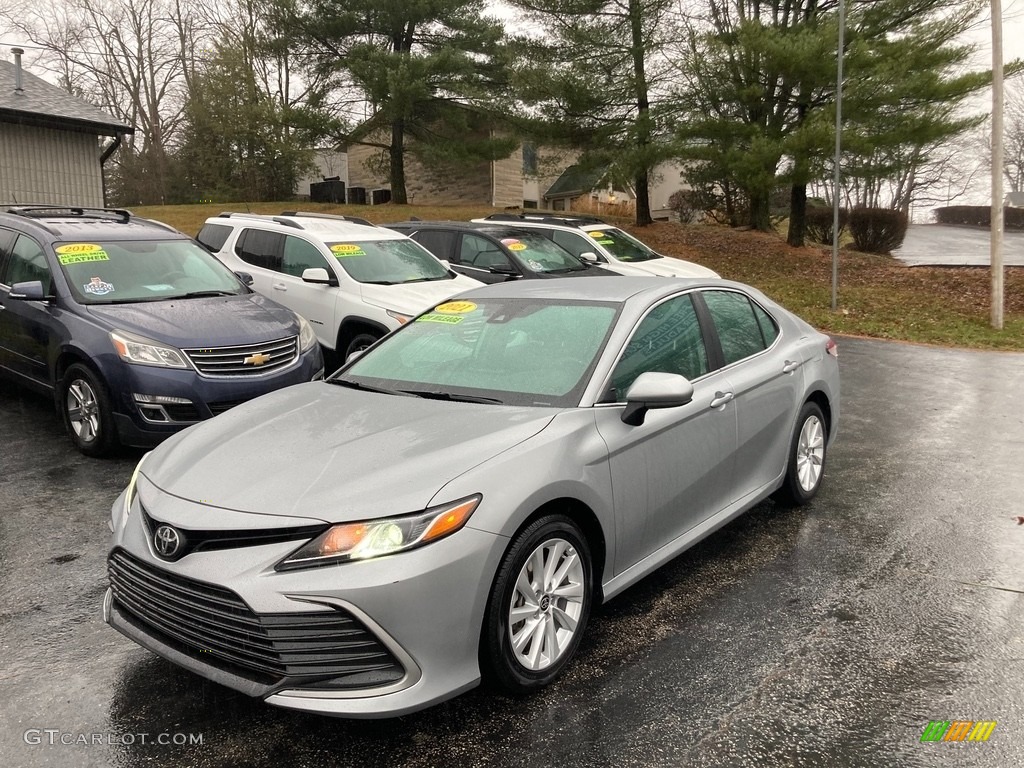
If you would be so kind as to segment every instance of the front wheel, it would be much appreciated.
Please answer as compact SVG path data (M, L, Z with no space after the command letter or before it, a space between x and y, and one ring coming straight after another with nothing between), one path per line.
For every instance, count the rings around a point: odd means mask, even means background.
M534 521L515 537L498 570L489 600L482 645L482 660L498 685L511 693L523 693L543 687L556 679L576 652L589 616L593 593L592 561L587 541L577 524L564 515L549 515Z
M343 365L353 353L363 351L378 340L381 336L366 332L356 333L347 346L344 353L344 359L340 361Z
M823 477L826 455L827 431L823 414L820 407L812 402L806 402L801 410L796 429L792 439L785 478L782 486L775 497L782 502L797 506L807 503L817 494Z
M87 455L96 457L108 454L117 444L109 396L102 381L87 366L77 363L69 367L60 382L58 393L58 405L68 433L78 450Z

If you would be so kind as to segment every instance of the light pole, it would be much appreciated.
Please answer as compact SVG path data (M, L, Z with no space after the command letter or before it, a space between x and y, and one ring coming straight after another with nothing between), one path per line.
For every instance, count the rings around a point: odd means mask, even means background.
M992 75L992 154L991 185L992 191L990 233L991 309L991 326L999 331L1003 328L1004 291L1003 244L1003 186L1002 182L1003 162L1003 71L1001 0L991 0L992 30L992 56L993 60Z
M843 66L845 26L845 5L844 0L839 0L838 10L839 20L837 63L836 108L833 207L832 281L831 288L831 309L835 312L838 308L838 284L840 179L841 137Z

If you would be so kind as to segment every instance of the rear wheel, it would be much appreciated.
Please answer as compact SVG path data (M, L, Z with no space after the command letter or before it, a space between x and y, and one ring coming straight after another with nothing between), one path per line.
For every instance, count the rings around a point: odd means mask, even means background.
M68 433L78 450L89 456L102 456L108 454L117 444L109 395L102 381L85 365L77 363L69 367L61 380L58 392L58 404Z
M506 553L493 584L484 630L482 660L499 686L512 693L522 693L541 688L557 678L576 652L589 617L593 593L593 580L590 550L580 528L565 515L549 515L535 521L518 534Z
M819 406L812 402L806 402L801 410L796 429L791 444L786 474L783 484L776 494L776 498L784 503L798 506L808 502L818 493L823 477L826 455L827 432L824 416Z

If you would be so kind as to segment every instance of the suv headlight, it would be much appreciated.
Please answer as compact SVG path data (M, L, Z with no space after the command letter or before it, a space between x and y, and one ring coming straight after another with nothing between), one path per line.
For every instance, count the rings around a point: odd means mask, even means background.
M313 347L317 342L315 332L310 323L300 315L296 314L300 327L300 337L299 339L300 351L304 353Z
M183 369L189 367L182 352L172 347L163 345L155 341L124 331L116 330L108 334L117 353L123 361L130 363Z
M454 533L463 527L479 504L482 497L478 495L411 515L335 525L281 561L277 566L278 570L307 567L365 559L392 554L428 544Z

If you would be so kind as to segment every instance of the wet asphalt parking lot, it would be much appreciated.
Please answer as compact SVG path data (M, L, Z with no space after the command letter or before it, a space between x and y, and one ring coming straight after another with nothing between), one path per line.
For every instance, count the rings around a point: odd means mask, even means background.
M0 736L0 767L24 766L830 766L1024 766L1024 527L1015 519L1024 513L1024 355L954 351L883 342L840 338L844 404L839 439L829 457L824 489L810 506L792 511L765 502L595 613L575 664L557 684L530 698L510 700L483 687L424 712L389 721L344 721L272 708L174 667L119 635L101 621L109 506L128 480L140 452L101 462L75 453L47 400L0 381ZM996 720L997 725L986 743L921 743L920 736L930 720Z

